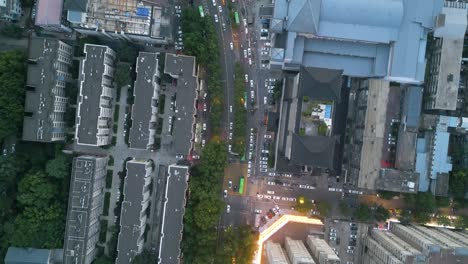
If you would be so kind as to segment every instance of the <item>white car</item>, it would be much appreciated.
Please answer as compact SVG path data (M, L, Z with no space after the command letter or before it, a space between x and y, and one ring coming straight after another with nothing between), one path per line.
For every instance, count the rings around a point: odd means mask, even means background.
M223 195L224 198L228 197L227 196L227 190L224 190Z
M248 56L251 56L252 54L250 46L247 51L248 51Z
M273 137L271 135L267 134L265 134L264 137L266 139L270 139Z
M266 105L268 101L267 102L267 97L265 95L264 100L264 104Z
M244 58L247 58L248 54L247 55L247 50L244 49L243 51L244 53Z
M254 81L252 80L250 80L250 87L253 88L254 86Z
M203 140L202 138L202 148L206 147L205 146L205 142L206 143L204 138Z
M234 47L233 46L233 42L230 42L230 48L232 51Z
M270 176L273 177L277 174L275 172L271 172L267 174Z
M249 78L248 74L245 74L245 82L248 83L249 82Z
M268 154L269 152L270 151L266 149L262 149L261 153L265 153Z
M206 123L203 123L203 129L205 132L206 128Z
M252 65L252 59L250 58L248 59L249 65Z
M216 0L212 0L213 6L216 6Z
M230 206L228 203L226 210L227 213L230 213Z
M232 152L232 145L228 145L228 151L231 152Z
M267 194L274 195L275 193L276 192L267 190Z
M230 132L229 135L229 140L232 140L232 132Z
M222 12L222 6L218 6L218 9L221 14Z
M267 184L270 185L276 185L276 183L272 181L268 181Z
M217 24L219 22L218 15L216 14L214 14L214 19Z
M267 47L271 47L271 43L270 42L266 42L265 45Z
M268 157L262 157L261 160L264 161L268 161Z
M230 106L229 110L230 108L230 113L234 112L233 111L232 105L230 105Z
M232 123L231 121L229 126L231 131L233 128L233 122Z

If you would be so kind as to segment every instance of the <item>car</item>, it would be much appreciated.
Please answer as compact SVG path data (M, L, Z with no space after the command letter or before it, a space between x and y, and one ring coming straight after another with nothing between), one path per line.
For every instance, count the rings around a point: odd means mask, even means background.
M232 140L232 135L233 135L231 131L229 134L229 140Z
M270 185L275 185L277 184L273 181L268 181L267 184Z
M266 149L262 149L261 153L265 153L268 154L269 152L270 151Z
M248 56L251 56L252 54L252 53L250 46L247 50L248 52Z
M350 254L354 254L354 251L352 250L347 250L347 253Z
M232 152L232 146L230 143L228 146L228 152Z
M336 233L330 233L329 236L332 237L336 237Z
M214 14L214 18L216 24L217 23L219 22L218 15L216 14Z
M269 172L268 175L272 177L276 176L276 173L274 172Z
M264 101L263 101L265 105L268 103L267 98L268 97L264 96Z
M265 134L264 137L266 139L272 139L272 136L268 134Z
M219 5L218 8L218 10L221 14L222 12L222 6Z
M223 31L226 31L226 25L223 21L222 26Z
M265 164L262 164L260 167L261 168L266 169L269 167Z
M216 6L216 0L212 0L213 7L214 6Z
M234 47L233 46L233 42L230 42L230 48L232 51Z
M332 233L336 233L338 231L335 229L331 228L330 231Z
M248 33L248 28L246 26L245 31L246 36Z
M266 42L265 45L267 47L271 47L271 43L270 42Z
M244 54L244 58L247 59L248 53L247 55L247 50L245 49L243 50Z
M248 74L245 74L244 78L245 76L245 82L248 83L249 82L249 78Z
M180 160L183 159L183 155L176 155L176 159Z
M348 246L349 251L350 250L354 250L356 248L353 246Z
M273 191L267 190L267 194L273 195L276 193Z
M268 30L268 29L263 28L262 27L261 32L266 32L267 34Z
M229 127L231 131L233 128L233 122L230 122Z
M206 112L207 110L207 106L205 102L203 105L203 111Z
M252 65L252 59L250 58L248 59L249 65Z
M356 239L358 237L356 235L352 235L352 234L348 237Z
M255 92L252 90L251 89L251 94L250 95L252 100L254 100L255 96Z
M232 181L228 181L228 188L231 189L232 187Z
M206 123L202 123L204 124L202 126L204 131L206 131Z
M7 149L3 149L3 155L6 156L7 154Z
M230 213L230 205L228 204L226 208L226 212L229 213Z
M255 213L257 214L261 214L262 212L263 211L259 209L255 209Z
M233 189L236 193L238 188L237 186L238 185L234 185Z
M224 198L228 197L227 196L227 190L224 190L223 195Z
M11 147L11 152L14 153L15 152L15 148L16 144L14 142Z
M336 241L336 237L330 237L329 240L334 241Z
M261 160L264 161L268 161L268 157L262 157Z
M233 109L232 105L229 106L230 112L231 114L233 110Z
M206 143L205 139L202 139L202 148L206 147L205 146L205 142Z
M286 177L291 178L292 176L292 174L285 173L284 172L283 177Z
M250 83L250 87L253 88L254 86L254 82L251 78Z

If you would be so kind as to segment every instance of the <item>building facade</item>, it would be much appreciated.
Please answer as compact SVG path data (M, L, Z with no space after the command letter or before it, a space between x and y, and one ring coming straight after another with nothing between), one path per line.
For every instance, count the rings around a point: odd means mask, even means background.
M93 262L97 253L96 244L99 239L100 223L99 218L102 214L103 208L105 178L107 171L106 167L107 163L107 158L103 157L89 156L80 156L73 159L68 208L66 223L64 251L64 264L89 264Z
M1 20L12 21L17 21L21 18L23 10L22 9L20 0L0 0L0 18Z
M107 145L111 143L112 122L114 105L113 107L113 101L115 90L113 86L114 72L114 61L116 57L115 52L107 46L85 44L84 51L85 57L80 64L79 86L76 130L75 135L76 143L80 145L101 146Z
M272 241L268 241L265 243L265 247L268 264L289 264L287 257L287 256L282 248L280 244L271 242Z
M468 235L462 232L453 231L443 228L435 228L413 225L404 226L398 223L392 223L390 230L372 230L368 236L363 239L362 260L362 264L379 263L392 263L399 264L426 263L430 264L445 263L447 264L464 263L468 262Z
M25 109L26 114L23 123L23 140L42 142L48 142L63 141L66 137L66 133L64 117L66 111L68 100L65 90L67 83L71 81L71 75L69 72L69 68L72 63L73 50L71 46L59 40L39 37L31 37L30 42L27 75Z
M132 126L130 129L129 142L130 148L139 149L149 149L154 147L156 128L158 106L160 75L158 68L158 54L145 52L140 52L137 59L136 70L137 76L134 85L134 103L132 107Z
M150 203L150 184L152 180L151 176L152 170L152 164L148 161L143 161L131 160L126 163L126 174L124 182L123 197L120 221L120 231L118 239L116 264L129 264L135 256L142 252L144 243L144 234L147 222L147 209Z
M64 1L58 0L38 0L36 5L37 7L37 13L34 21L35 25L40 27L46 30L58 32L71 32L71 29L69 27L65 26L62 20L63 5Z

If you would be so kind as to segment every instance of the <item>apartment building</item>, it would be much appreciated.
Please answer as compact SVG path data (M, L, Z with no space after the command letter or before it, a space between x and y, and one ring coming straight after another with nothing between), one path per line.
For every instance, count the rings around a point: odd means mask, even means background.
M169 133L175 138L174 145L174 152L178 155L185 157L189 155L193 147L194 136L195 114L196 114L195 103L199 86L197 72L196 58L192 56L189 56L166 53L165 62L164 73L168 74L176 80L175 93L171 100L175 101L175 115L170 117L169 118Z
M36 4L37 10L34 22L35 25L49 31L62 32L71 32L71 29L62 22L64 22L62 18L63 7L64 1L60 0L38 0Z
M20 0L0 0L0 18L1 20L10 21L17 21L21 18L23 10L22 9Z
M335 252L325 240L317 237L315 236L309 235L307 238L306 242L312 254L312 255L318 264L339 264L341 263L340 259Z
M301 240L294 240L289 237L285 237L285 247L286 251L288 254L291 264L315 264L315 262L312 258L310 254L304 244Z
M158 97L160 78L158 67L158 54L145 52L140 52L137 59L136 70L137 76L134 85L134 103L132 107L132 126L130 129L129 142L130 148L139 149L149 149L153 147L155 140L158 103Z
M390 230L380 230L376 229L372 230L368 236L364 238L364 246L361 253L362 255L363 264L374 263L398 263L405 264L420 263L437 264L442 263L446 264L465 263L468 261L468 235L462 232L454 231L443 228L435 228L413 225L402 225L398 223L393 223Z
M25 116L23 122L23 130L22 139L27 141L46 142L64 141L66 137L66 133L64 117L67 107L68 99L65 90L67 82L71 81L71 75L69 72L69 68L72 63L73 50L71 46L59 40L32 36L29 44L26 88L25 109Z
M89 156L80 156L73 159L72 171L70 187L68 209L66 223L64 250L64 264L88 264L92 263L97 253L96 244L99 238L100 223L99 219L103 210L103 206L105 178L107 171L106 167L107 163L107 158L103 157Z
M265 247L268 264L289 264L287 257L287 256L284 251L280 244L271 242L272 241L268 241L265 243Z
M144 234L147 222L147 209L150 203L150 184L152 180L151 176L152 170L152 163L149 161L139 161L134 159L126 162L126 174L124 182L123 197L120 221L120 232L118 236L117 254L116 264L126 264L131 263L133 258L137 255L142 252L144 241Z
M461 65L465 34L467 27L467 14L466 3L446 2L441 13L437 18L436 23L437 26L432 36L428 40L428 70L425 79L425 101L424 105L426 110L455 110L460 107L458 100L458 94L463 85L459 85L463 82L460 78Z
M115 52L107 46L89 44L85 44L84 50L85 58L80 62L79 88L76 129L75 135L76 143L80 145L99 146L107 145L111 143L111 139L113 111L113 100L115 92L113 87L114 71L114 61L116 57Z

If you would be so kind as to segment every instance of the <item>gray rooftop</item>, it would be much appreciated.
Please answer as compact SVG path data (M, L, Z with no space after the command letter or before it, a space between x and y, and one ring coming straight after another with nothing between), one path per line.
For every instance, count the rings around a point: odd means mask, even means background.
M189 176L188 173L189 168L187 166L169 165L169 175L167 180L163 213L163 218L160 241L159 256L159 264L179 264L181 251L180 247L180 243L182 239L183 223L183 218L185 210L185 202L186 204L185 194L188 185L187 182Z
M299 80L299 89L298 93L300 97L304 96L308 96L312 100L329 100L339 102L341 93L342 83L342 70L335 70L319 68L309 67L301 67L300 71Z
M276 60L284 62L287 69L289 63L295 68L299 65L310 66L333 69L343 69L345 75L364 77L387 77L395 81L412 82L422 82L424 78L426 36L428 32L434 25L435 17L441 12L443 0L359 0L351 1L329 0L300 0L294 1L276 0L271 29L278 33L287 31L286 49L284 55Z
M177 79L176 94L176 112L173 127L174 149L176 154L184 155L188 155L192 145L194 117L196 111L195 106L195 102L198 86L198 78L196 74L196 64L195 57L166 53L165 64L165 73L166 73Z
M49 264L50 262L52 250L48 249L25 248L13 247L9 247L4 260L4 264Z
M117 248L118 252L116 263L122 264L131 263L131 260L139 253L138 250L137 244L141 236L141 225L143 224L143 230L146 224L141 222L141 214L145 213L143 208L145 192L145 183L147 179L146 170L148 163L133 160L126 163L127 174L126 174L123 193L124 197L122 204L120 223L120 231L118 239L118 244Z
M64 77L58 76L54 64L58 56L58 49L59 41L55 39L51 39L35 37L31 37L29 45L29 60L34 61L36 64L28 64L26 86L35 88L32 90L26 89L25 106L25 112L32 113L32 116L25 116L23 123L23 140L43 142L50 142L52 137L52 132L61 132L66 133L65 129L54 130L53 122L50 118L51 113L54 112L54 94L52 90L57 80L65 81Z
M140 52L137 61L136 71L137 75L134 87L134 102L132 110L132 126L130 130L129 139L130 148L141 149L146 149L152 140L150 137L150 129L155 129L155 122L156 106L158 83L157 85L158 71L158 59L156 53Z
M85 258L87 254L89 229L88 229L94 203L102 203L102 192L99 197L100 201L93 201L94 182L96 167L96 157L90 156L81 156L73 159L72 171L69 196L67 217L66 221L65 240L64 248L65 252L64 261L66 263L80 264L85 262Z
M103 89L103 79L108 77L103 76L105 67L105 62L107 46L94 45L86 44L84 49L86 56L80 65L80 75L79 80L81 84L80 88L80 92L78 100L79 106L77 112L77 119L79 123L77 123L76 130L77 143L80 144L97 145L98 121L100 114L100 101Z
M375 187L377 190L381 190L397 192L411 193L415 193L418 191L419 173L415 172L408 171L404 171L393 169L380 169L379 175L375 183Z
M292 143L291 161L296 165L310 165L323 168L327 168L334 169L334 161L337 160L336 155L338 155L338 149L339 142L336 137L318 136L301 136L297 134L293 134Z
M408 86L404 91L404 98L402 112L402 120L405 125L405 130L409 129L410 130L418 130L419 126L422 104L422 100L423 94L422 87L414 86Z

